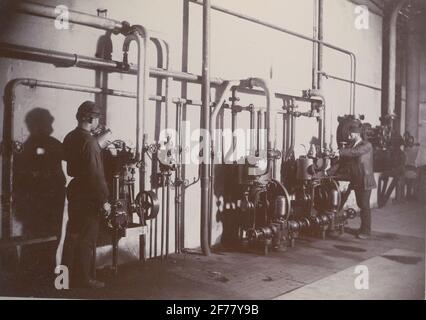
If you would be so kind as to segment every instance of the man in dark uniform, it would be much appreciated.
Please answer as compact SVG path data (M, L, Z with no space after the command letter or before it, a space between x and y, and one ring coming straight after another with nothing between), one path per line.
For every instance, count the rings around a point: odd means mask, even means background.
M69 268L72 285L94 288L99 288L105 286L102 282L92 279L91 270L98 232L100 219L102 215L110 212L110 206L108 202L108 189L105 177L101 149L96 139L91 133L99 124L100 109L92 102L87 100L79 106L76 116L79 125L65 137L63 144L64 153L67 164L67 174L73 178L67 187L68 209L68 220L66 236L64 246L64 264Z
M376 188L376 184L374 176L373 165L373 148L371 143L362 139L361 134L361 127L354 125L349 128L349 137L350 147L348 148L340 149L339 154L343 161L348 161L350 170L350 187L355 191L356 201L359 208L360 208L361 226L356 236L361 239L368 239L371 232L371 219L370 198L372 189Z

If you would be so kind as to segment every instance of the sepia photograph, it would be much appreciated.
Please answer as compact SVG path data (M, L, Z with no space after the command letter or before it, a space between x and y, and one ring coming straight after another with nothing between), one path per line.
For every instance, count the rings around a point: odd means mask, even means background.
M295 300L425 300L426 172L426 0L0 0L0 198L0 300L161 300L161 304L146 306L159 319L250 316L261 320L275 315L261 303L268 301L279 308Z

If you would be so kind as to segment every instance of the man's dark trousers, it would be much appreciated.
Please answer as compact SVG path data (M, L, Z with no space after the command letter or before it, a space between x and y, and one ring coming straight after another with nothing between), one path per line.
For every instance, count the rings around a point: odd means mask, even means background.
M361 222L360 233L370 235L371 231L371 216L370 199L372 190L365 190L361 188L354 188L356 199L357 205L360 209L360 214Z
M93 263L95 263L93 254L96 247L96 243L99 229L99 208L91 202L85 201L74 201L69 201L68 208L69 221L68 219L66 238L64 244L64 253L63 264L69 268L71 283L87 283L92 277Z

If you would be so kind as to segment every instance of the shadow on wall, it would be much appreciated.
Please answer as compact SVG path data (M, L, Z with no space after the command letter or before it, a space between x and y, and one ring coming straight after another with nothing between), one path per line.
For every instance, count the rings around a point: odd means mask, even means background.
M21 253L21 265L25 268L31 266L31 270L39 268L54 268L56 251L61 234L65 197L65 185L66 181L61 164L63 157L61 142L51 136L53 130L52 126L54 119L48 110L40 108L35 108L28 112L25 118L26 125L30 134L28 138L23 144L21 153L15 154L13 183L14 209L16 221L22 225L22 237L32 239L56 236L58 241L25 246Z

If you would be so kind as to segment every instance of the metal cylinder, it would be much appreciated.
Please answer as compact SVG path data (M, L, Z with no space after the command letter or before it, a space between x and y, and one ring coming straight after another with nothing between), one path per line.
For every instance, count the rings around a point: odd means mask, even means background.
M335 189L331 189L333 190L330 190L330 198L331 210L336 211L338 210L340 203L340 198L339 191Z
M274 216L277 218L281 218L286 217L287 213L286 211L287 203L285 196L277 196L276 200L275 201L275 211Z
M119 183L120 177L119 175L114 175L113 180L113 199L114 201L118 201L120 197Z
M299 157L301 158L297 159L297 170L296 175L298 180L309 180L313 177L309 174L309 169L313 164L313 160L305 157Z

